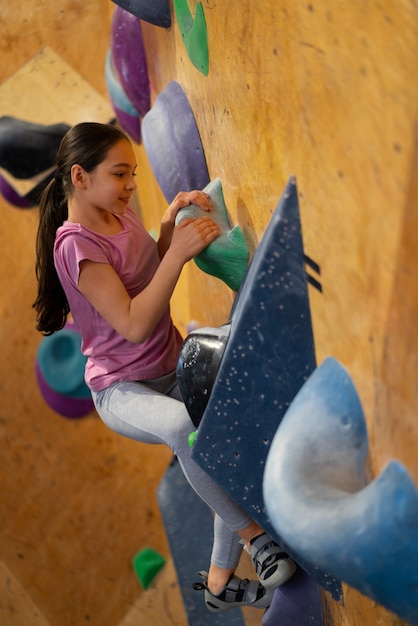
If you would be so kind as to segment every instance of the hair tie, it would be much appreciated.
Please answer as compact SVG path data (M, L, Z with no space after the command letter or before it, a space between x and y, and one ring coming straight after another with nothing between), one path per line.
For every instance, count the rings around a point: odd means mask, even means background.
M62 176L59 170L55 170L53 177L56 182L61 182L62 180Z

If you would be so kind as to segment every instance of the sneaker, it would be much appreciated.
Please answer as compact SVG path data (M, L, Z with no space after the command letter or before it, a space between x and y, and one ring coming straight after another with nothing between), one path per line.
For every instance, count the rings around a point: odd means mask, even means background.
M205 590L205 603L209 611L216 613L224 612L231 609L244 606L262 609L270 606L275 591L267 589L257 581L251 581L247 579L242 579L232 574L224 588L216 595L210 592L207 585L208 573L203 571L198 573L202 577L203 582L194 583L193 588L196 590Z
M244 543L244 548L250 555L259 580L264 587L268 589L273 589L287 582L293 575L296 571L297 567L295 563L289 556L266 532L250 540L249 550Z

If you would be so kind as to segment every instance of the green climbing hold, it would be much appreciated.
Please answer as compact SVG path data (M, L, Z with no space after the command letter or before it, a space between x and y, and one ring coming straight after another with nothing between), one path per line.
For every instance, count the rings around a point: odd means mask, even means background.
M190 448L192 447L195 441L197 433L197 431L192 431L188 436L188 444Z
M212 201L212 210L209 214L196 205L190 205L180 210L176 219L176 224L186 217L194 217L209 216L220 228L220 236L198 255L194 260L197 265L201 270L222 280L234 291L238 291L246 273L249 254L242 230L239 226L231 227L227 214L220 179L215 179L206 186L204 190L210 197Z
M164 565L166 563L166 559L154 549L149 547L145 547L136 555L132 558L132 564L135 572L143 588L147 589L155 577Z
M188 0L174 0L174 7L181 35L185 45L188 56L195 67L207 77L209 70L208 47L208 42L205 15L201 2L197 2L194 20L188 5Z

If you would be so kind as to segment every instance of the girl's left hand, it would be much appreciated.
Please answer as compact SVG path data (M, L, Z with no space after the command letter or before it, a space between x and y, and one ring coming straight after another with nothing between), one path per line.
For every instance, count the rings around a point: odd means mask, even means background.
M163 221L168 221L174 223L179 210L191 204L195 204L205 211L208 212L212 210L212 203L209 195L202 191L196 190L188 192L179 192L169 206L163 218Z

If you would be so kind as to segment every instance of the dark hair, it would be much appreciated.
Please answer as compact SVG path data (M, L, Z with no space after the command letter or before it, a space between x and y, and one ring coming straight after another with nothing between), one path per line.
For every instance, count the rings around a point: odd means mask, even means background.
M36 242L36 275L38 283L38 294L33 306L37 313L37 330L48 336L65 326L69 310L68 300L59 280L54 263L53 249L57 230L68 217L68 198L72 195L71 169L74 164L80 164L86 172L92 172L106 157L110 149L117 143L127 137L115 126L93 122L86 122L74 126L65 134L59 147L54 177L42 193L39 210L40 214Z

